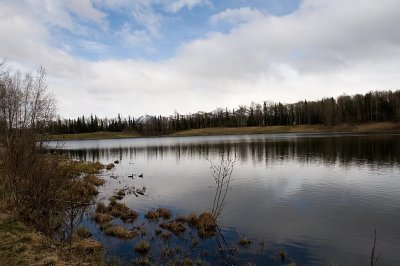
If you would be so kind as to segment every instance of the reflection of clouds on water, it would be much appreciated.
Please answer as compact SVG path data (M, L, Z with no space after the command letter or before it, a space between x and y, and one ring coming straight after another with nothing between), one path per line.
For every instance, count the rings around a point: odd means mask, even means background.
M236 153L239 159L245 162L250 162L255 165L275 163L280 161L285 163L295 161L304 164L315 163L328 164L338 164L342 166L361 165L367 165L371 167L378 167L383 164L387 167L387 165L397 164L400 160L400 144L398 135L387 135L383 136L371 135L363 135L359 136L347 135L334 136L328 135L289 135L285 138L266 135L243 136L210 137L160 138L138 139L126 139L91 141L73 141L65 143L64 148L73 155L82 159L93 160L108 160L114 158L134 160L137 156L143 156L152 160L174 157L178 162L181 158L200 158L214 157L221 153Z
M186 214L192 211L200 212L211 208L215 188L210 172L208 159L215 162L219 160L221 154L236 154L239 161L235 164L231 186L222 216L222 224L237 229L258 241L265 240L267 245L292 245L293 251L305 249L310 259L304 262L310 264L333 259L339 265L358 265L367 263L373 237L373 230L377 228L379 249L384 251L382 264L395 265L400 263L400 258L395 250L400 244L400 232L397 224L400 219L400 179L400 135L361 135L357 136L347 135L257 135L247 136L165 138L88 141L67 142L64 148L73 157L86 160L98 160L106 164L117 159L122 162L111 172L121 178L107 181L104 194L109 195L122 186L148 187L149 198L129 196L124 199L128 206L138 210L164 206ZM144 172L144 178L128 179L128 174Z

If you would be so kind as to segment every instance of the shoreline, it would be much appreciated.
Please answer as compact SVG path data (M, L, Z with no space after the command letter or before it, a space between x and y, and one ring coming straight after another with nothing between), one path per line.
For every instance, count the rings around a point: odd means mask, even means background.
M383 133L400 133L400 122L378 122L374 123L346 124L341 124L332 126L316 125L303 125L281 126L246 127L232 128L223 127L219 128L190 129L165 135L160 135L144 136L134 131L120 132L103 132L85 133L71 134L49 135L49 141L85 140L117 139L134 138L174 137L212 136L233 135L273 134L302 133Z

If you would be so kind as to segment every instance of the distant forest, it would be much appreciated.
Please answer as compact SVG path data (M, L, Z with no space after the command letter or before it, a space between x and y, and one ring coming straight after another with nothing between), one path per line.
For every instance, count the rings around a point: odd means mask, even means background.
M264 101L261 105L253 102L250 106L241 105L233 109L219 108L211 112L200 112L182 115L178 113L168 116L144 116L137 118L131 117L123 118L119 115L115 118L98 118L95 114L88 117L81 116L76 119L57 119L50 124L48 130L50 134L64 134L85 133L103 131L110 131L114 132L135 130L145 135L163 135L183 130L216 127L232 127L289 125L322 124L329 126L344 123L355 123L385 121L400 121L400 90L395 91L381 91L369 92L364 95L358 94L352 96L344 95L335 98L326 98L316 101L300 101L296 103L287 104Z

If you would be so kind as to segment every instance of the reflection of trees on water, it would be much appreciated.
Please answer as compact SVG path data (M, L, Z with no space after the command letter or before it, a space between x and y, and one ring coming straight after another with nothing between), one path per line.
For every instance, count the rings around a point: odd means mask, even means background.
M109 161L116 158L134 160L138 156L144 156L150 160L158 159L162 160L164 157L175 158L178 162L181 158L198 159L202 160L215 156L232 153L237 155L239 161L249 161L255 163L272 163L282 161L293 160L302 163L311 163L315 162L327 164L333 164L337 163L345 165L351 163L374 166L378 166L382 164L389 165L398 164L400 161L400 140L399 136L352 136L330 137L317 138L317 137L293 139L294 140L279 140L236 142L209 143L205 142L201 143L185 144L139 147L125 147L102 149L94 149L72 150L66 151L75 158L92 161L101 160Z

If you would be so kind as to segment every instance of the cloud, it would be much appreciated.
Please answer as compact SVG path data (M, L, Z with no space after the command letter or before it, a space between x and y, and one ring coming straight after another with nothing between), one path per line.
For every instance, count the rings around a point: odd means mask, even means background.
M243 8L233 9L229 8L223 11L212 16L208 21L212 24L217 24L223 22L231 24L234 24L246 22L256 19L258 19L264 15L259 11L259 10L248 7L241 7Z
M209 32L206 37L183 43L171 58L160 60L100 60L93 62L76 58L66 51L54 46L54 37L49 29L48 23L38 19L32 10L16 1L0 2L0 55L7 56L9 62L15 66L33 70L43 64L48 70L49 84L58 99L61 116L69 117L93 113L103 116L115 116L118 112L124 115L161 114L172 114L175 109L181 113L212 110L217 107L235 108L238 104L248 104L252 101L260 102L266 100L289 102L305 99L315 99L327 96L337 96L344 92L348 94L364 92L377 89L399 89L400 79L400 32L397 28L400 23L400 2L396 0L375 1L371 0L358 0L352 1L304 0L296 12L282 17L261 14L255 18L234 25L228 33ZM136 29L129 24L126 31L132 33L131 42L145 38L152 26ZM147 17L142 17L144 25L153 25L156 31L163 27L156 20L145 21ZM230 18L237 11L229 11L217 21ZM97 46L89 38L86 47ZM52 8L45 3L37 9ZM74 28L76 24L69 25L65 18L64 25ZM61 22L55 19L52 25ZM106 48L99 45L98 49Z
M168 12L175 13L179 12L181 9L186 8L190 10L194 8L195 6L206 5L210 6L212 5L210 1L208 0L176 0L172 2L171 1L168 5L167 3L166 9Z
M153 7L151 6L150 2L145 2L139 1L133 5L132 14L133 17L138 24L146 28L148 32L149 32L151 36L156 37L160 35L160 30L162 19L163 18L161 15L154 11Z

